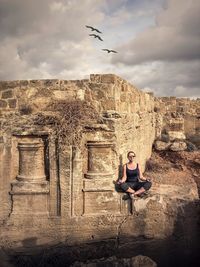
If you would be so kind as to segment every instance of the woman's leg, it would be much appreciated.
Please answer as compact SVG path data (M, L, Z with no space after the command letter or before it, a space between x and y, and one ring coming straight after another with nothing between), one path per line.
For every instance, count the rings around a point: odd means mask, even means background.
M125 183L127 182L120 184L120 186L122 189L124 191L128 193L134 194L135 192L136 191L132 188L132 184L130 183Z
M146 190L145 191L144 187L142 187L134 193L135 196L139 195L145 192Z
M146 182L138 182L137 185L136 192L133 194L136 195L136 196L141 194L150 189L152 185L153 184L149 181L144 181Z

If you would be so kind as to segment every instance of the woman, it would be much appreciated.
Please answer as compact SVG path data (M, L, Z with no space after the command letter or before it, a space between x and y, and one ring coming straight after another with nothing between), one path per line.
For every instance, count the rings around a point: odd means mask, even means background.
M118 182L118 183L124 192L130 193L129 194L132 199L135 196L139 196L145 192L145 191L149 190L152 184L150 181L150 178L145 178L142 173L140 168L139 164L134 162L134 158L136 157L135 153L133 151L129 151L127 155L129 162L123 166L123 176ZM143 182L139 181L139 179L144 181Z

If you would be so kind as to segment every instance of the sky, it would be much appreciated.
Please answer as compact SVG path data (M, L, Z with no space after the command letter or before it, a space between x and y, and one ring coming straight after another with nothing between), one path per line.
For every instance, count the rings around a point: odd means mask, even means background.
M200 0L33 0L0 0L0 80L41 79L60 79L71 80L88 79L90 74L99 73L113 73L128 81L140 89L146 91L152 91L157 96L200 97ZM88 35L94 33L84 25L90 25L100 30L103 41ZM118 53L107 53L101 49L115 49Z

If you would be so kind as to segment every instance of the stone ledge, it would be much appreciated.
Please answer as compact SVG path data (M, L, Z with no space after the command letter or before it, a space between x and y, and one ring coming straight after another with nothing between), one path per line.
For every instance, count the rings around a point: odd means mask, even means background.
M19 181L17 180L11 183L12 187L12 189L10 192L11 195L22 194L48 194L49 192L49 182L47 181L40 181L42 182L37 181L33 182L34 181Z

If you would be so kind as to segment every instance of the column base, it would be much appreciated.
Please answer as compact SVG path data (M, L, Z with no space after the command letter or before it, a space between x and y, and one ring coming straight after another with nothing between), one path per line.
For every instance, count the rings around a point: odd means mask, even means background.
M11 214L11 216L16 215L22 217L20 216L27 215L39 215L37 216L43 215L48 216L48 210L49 212L48 203L49 185L48 181L44 181L40 182L36 181L17 181L17 180L11 183L12 187L12 189L10 193L12 196L13 208Z
M42 181L20 181L16 180L11 183L11 188L12 188L10 192L11 195L22 194L48 194L49 192L49 182L44 180Z
M113 173L99 173L101 172L97 173L93 172L89 172L85 174L84 173L84 177L88 179L98 179L98 178L100 179L105 178L109 178L113 176Z

